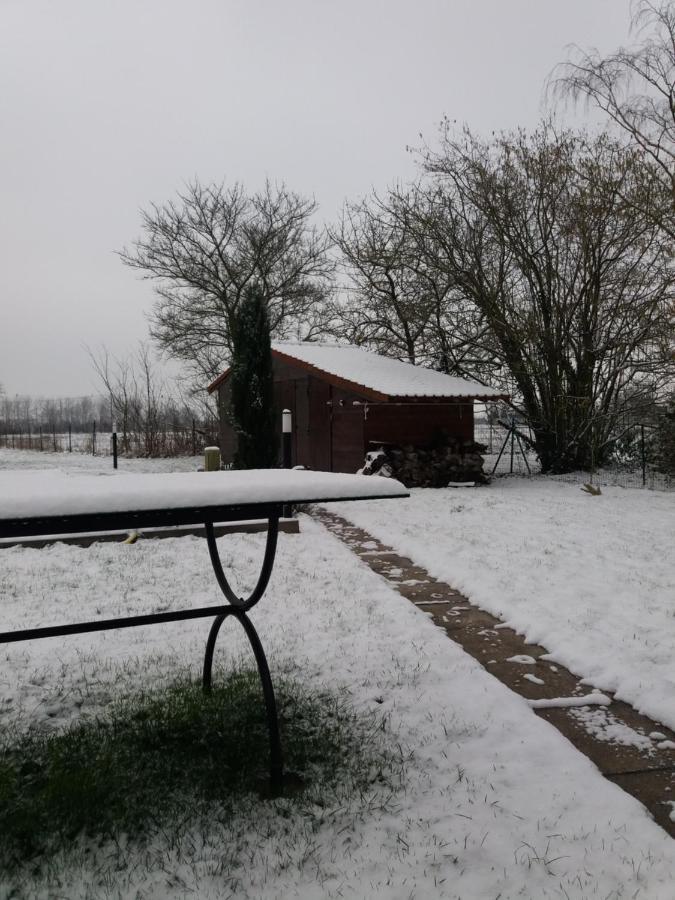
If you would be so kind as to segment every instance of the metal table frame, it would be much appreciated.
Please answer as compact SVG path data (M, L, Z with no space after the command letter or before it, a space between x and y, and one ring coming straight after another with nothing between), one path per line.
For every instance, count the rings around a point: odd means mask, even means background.
M207 640L202 675L203 690L211 691L213 654L222 623L231 616L241 624L247 636L254 654L263 690L269 736L271 789L275 794L280 792L283 779L283 762L276 701L268 663L258 635L247 614L262 597L267 587L275 559L279 522L283 503L248 505L228 505L58 516L0 520L0 538L86 533L96 531L134 529L176 525L204 524L211 563L220 589L228 602L224 604L165 612L18 630L0 633L0 643L5 643L208 617L214 618ZM257 583L248 598L238 597L228 581L221 562L214 532L214 523L248 519L267 520L268 524L265 552Z
M254 654L262 686L269 734L271 790L277 795L281 790L283 779L283 763L277 706L269 668L258 634L247 614L265 593L274 564L279 524L285 502L302 503L297 497L284 502L204 506L63 515L35 516L30 518L0 519L0 538L35 537L45 535L84 534L90 532L154 528L175 525L204 525L211 563L220 589L228 602L223 604L142 615L0 632L0 643L6 643L121 628L126 628L192 619L214 618L206 644L202 680L204 691L211 691L213 655L221 626L230 615L243 626ZM267 521L267 543L257 583L248 598L238 597L228 581L221 562L214 532L214 522L234 522L250 519ZM369 496L328 497L322 501L382 499L382 494L373 493ZM308 502L321 503L320 497Z

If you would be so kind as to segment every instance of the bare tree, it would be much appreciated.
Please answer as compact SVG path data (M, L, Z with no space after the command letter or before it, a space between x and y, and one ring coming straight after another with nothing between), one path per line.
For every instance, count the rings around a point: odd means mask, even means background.
M341 223L331 234L342 255L342 267L348 279L348 299L337 309L333 331L357 344L367 344L383 354L430 366L447 373L477 375L484 360L477 350L482 329L475 307L466 303L456 287L452 273L438 266L435 256L427 252L428 225L434 211L434 199L418 183L409 187L393 188L383 197L375 193L357 204L346 204Z
M407 230L387 201L373 193L371 197L358 203L345 205L341 224L332 231L332 238L343 255L343 269L349 281L349 298L340 311L339 331L353 343L371 345L380 352L405 359L414 364L421 354L422 337L431 315L431 303L428 295L421 296L411 264L411 247Z
M116 423L120 441L120 450L124 454L152 457L167 455L186 449L189 431L187 427L196 416L194 409L187 406L180 397L180 391L159 372L148 345L141 342L133 354L122 358L112 356L104 346L98 353L88 351L94 368L107 395L110 419Z
M436 265L451 276L457 289L478 308L489 327L503 370L511 382L515 404L534 430L534 445L544 470L564 471L601 462L617 419L633 403L673 375L668 359L669 318L675 287L669 239L646 211L640 214L633 198L642 194L647 174L639 151L630 150L605 135L592 139L569 132L557 133L549 123L534 134L517 133L482 142L467 130L459 138L446 128L439 151L426 151L424 166L437 182L428 189L434 198L435 213L419 224L426 231L428 252L435 255Z
M202 383L215 376L232 353L232 329L238 309L247 286L254 282L262 286L269 314L272 333L276 338L295 334L302 323L322 301L331 267L326 254L327 238L309 223L317 205L285 188L266 184L262 191L248 196L239 183L227 188L221 184L202 185L196 180L175 201L153 206L142 214L143 236L119 254L124 263L143 272L145 278L155 280L158 299L151 320L151 334L165 352L184 361Z
M669 193L675 206L675 4L670 0L655 3L650 0L640 0L634 5L632 27L642 41L631 47L623 47L604 57L596 50L584 51L576 47L576 57L556 69L551 84L556 92L577 99L584 98L604 111L642 152L654 175L656 184L651 186L651 192L658 187ZM675 237L675 221L672 210L656 205L656 209L661 215L659 222L671 237Z

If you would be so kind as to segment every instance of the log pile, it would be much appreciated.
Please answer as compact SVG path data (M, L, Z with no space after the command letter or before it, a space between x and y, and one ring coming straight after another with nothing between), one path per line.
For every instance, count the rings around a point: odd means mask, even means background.
M448 438L443 444L424 448L407 445L401 446L383 445L375 448L366 455L366 461L361 473L395 478L400 481L407 487L446 487L451 483L463 483L467 482L484 483L488 480L483 470L483 455L487 448L483 445L472 441L463 441L456 438Z

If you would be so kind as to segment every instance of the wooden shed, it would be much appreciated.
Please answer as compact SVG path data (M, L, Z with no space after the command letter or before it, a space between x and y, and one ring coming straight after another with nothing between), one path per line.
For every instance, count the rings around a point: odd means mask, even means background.
M355 346L313 342L273 343L274 392L278 423L285 407L293 414L292 463L318 470L350 473L362 467L367 450L378 444L426 446L441 432L465 442L473 441L473 401L504 399L504 395L478 383L378 355ZM230 422L229 368L208 387L209 393L218 392L221 452L225 463L232 462L237 440Z

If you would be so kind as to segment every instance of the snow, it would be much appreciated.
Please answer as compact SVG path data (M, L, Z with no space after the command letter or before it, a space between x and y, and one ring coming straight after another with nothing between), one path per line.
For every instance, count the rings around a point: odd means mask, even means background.
M673 658L675 579L675 494L606 487L600 497L591 497L573 486L539 477L504 479L458 494L442 489L413 489L410 499L401 501L392 517L386 503L362 503L331 508L468 596L474 603L502 619L533 643L543 645L551 652L546 658L559 662L601 690L608 691L671 728L675 728L675 668Z
M74 473L75 471L104 474L114 472L112 456L107 455L94 456L90 453L76 452L42 452L34 450L19 450L0 448L0 470L40 470L57 469ZM133 458L119 457L117 473L132 472L138 473L149 472L197 472L199 465L203 466L203 456L188 456L184 457L152 458Z
M252 613L275 676L282 672L311 686L346 690L354 706L366 716L386 716L388 740L408 758L403 786L392 795L372 794L327 811L312 822L275 814L270 804L253 799L229 832L215 822L209 834L195 828L187 854L159 833L143 851L127 847L120 866L119 847L91 845L50 867L50 880L19 891L0 872L0 896L177 900L189 895L211 900L224 897L223 846L239 847L239 867L224 874L239 880L235 896L260 900L341 898L395 900L481 900L488 897L584 900L592 898L672 900L675 845L634 799L607 780L548 723L536 717L528 703L505 688L319 524L302 515L300 535L280 534L277 561L268 591ZM604 492L601 506L577 507L575 488L517 482L461 493L416 490L410 499L343 504L339 509L438 574L453 572L464 590L503 606L513 627L535 629L562 658L566 653L630 685L640 675L644 697L663 703L670 671L660 653L672 650L672 616L666 617L672 568L665 535L673 511L668 497ZM0 550L0 592L4 629L35 627L88 618L139 614L220 601L203 539L185 537L152 541ZM0 656L0 728L34 722L60 729L82 715L104 715L111 697L158 683L187 667L198 678L208 626L193 621L7 645ZM254 584L264 549L264 535L234 534L218 540L225 567L233 566L235 587ZM244 636L234 627L223 632L216 661L230 667L249 654ZM591 717L608 738L630 743L630 734L614 735L606 707L586 706L573 714ZM600 570L584 584L585 543L593 540ZM134 478L120 473L112 479L70 475L65 479L87 484ZM635 603L640 580L649 587L650 602ZM89 461L89 471L109 472L109 461ZM629 639L643 627L652 645ZM30 454L53 463L59 454ZM0 450L0 470L13 462ZM616 534L630 535L630 548Z
M105 475L72 474L62 471L0 471L0 528L4 519L20 519L50 516L71 516L88 514L225 505L234 506L238 505L356 498L408 496L406 489L396 480L375 480L360 476L296 470L263 470L190 473L119 474L111 472Z
M644 751L651 752L654 747L654 743L644 731L637 731L619 720L614 716L611 710L604 707L592 708L586 707L572 710L570 715L581 724L586 731L598 739L605 742L627 746L633 746Z
M275 817L269 804L257 800L235 828L239 859L237 898L349 898L481 900L488 897L584 900L592 897L672 900L675 843L653 823L638 802L601 777L594 766L516 696L492 678L439 629L314 521L301 517L301 535L280 535L278 559L269 590L252 614L274 673L285 672L310 685L344 688L363 715L385 714L391 739L408 757L404 786L392 796L357 797L343 808L326 810L312 826L291 816ZM19 548L0 551L0 589L5 627L28 627L78 619L88 611L104 617L154 611L218 600L204 540L188 537L128 545L103 543L87 549L59 544L43 550ZM156 682L188 665L197 677L208 629L200 621L7 645L0 661L0 728L14 722L38 721L61 728L78 716L103 714L111 696ZM180 855L169 837L154 836L152 845L136 854L127 846L124 865L118 865L119 848L89 846L72 864L51 866L51 882L22 895L83 897L111 897L181 898L194 895L207 900L223 897L222 849L233 837L214 822L212 835L196 832L189 853ZM264 547L263 535L231 535L218 541L225 564L235 566L237 584L254 582ZM246 649L244 636L234 627L222 635L217 661L232 666ZM402 502L381 501L397 520ZM0 874L0 895L12 891Z
M593 705L609 706L612 702L610 697L600 692L596 692L586 695L552 698L531 699L527 701L532 708L539 709L581 707Z
M496 398L503 395L493 389L471 380L446 375L436 371L378 355L352 345L314 342L275 342L272 348L278 352L311 365L319 370L390 397Z

